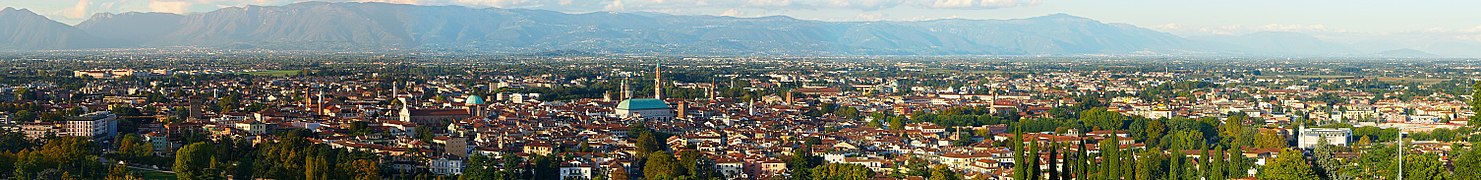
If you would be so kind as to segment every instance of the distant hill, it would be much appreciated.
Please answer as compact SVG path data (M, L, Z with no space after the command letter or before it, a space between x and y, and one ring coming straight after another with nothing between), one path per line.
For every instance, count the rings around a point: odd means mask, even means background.
M0 9L0 32L0 49L35 50L58 49L76 49L117 47L122 46L122 44L112 40L103 39L78 29L52 20L28 10L8 8Z
M687 16L652 13L622 13L604 12L573 14L542 10L403 5L399 4L303 2L281 6L258 6L230 7L208 12L183 15L160 13L98 14L74 27L55 22L28 11L7 9L0 16L0 23L20 25L0 27L0 37L7 41L0 49L76 49L120 47L192 46L197 47L294 50L422 50L518 54L678 54L701 55L1083 55L1087 54L1218 55L1290 55L1323 56L1363 55L1349 48L1297 33L1258 33L1246 35L1187 38L1125 24L1112 24L1065 14L1056 14L1032 18L1004 20L974 20L954 19L919 21L837 22L801 20L783 16L744 18L712 16Z
M1191 39L1210 42L1228 44L1234 46L1230 50L1239 54L1254 55L1284 55L1307 56L1334 56L1352 55L1358 52L1342 44L1327 42L1305 34L1290 32L1258 32L1242 35L1228 35L1197 37L1192 37Z
M175 14L163 13L142 13L133 12L120 14L104 13L96 14L89 19L75 26L88 33L99 36L122 40L130 44L143 45L156 39L162 38L180 29L184 16Z
M1424 51L1412 49L1406 49L1400 49L1390 50L1373 53L1370 55L1380 57L1393 57L1416 58L1435 57L1439 57L1438 55L1432 54Z

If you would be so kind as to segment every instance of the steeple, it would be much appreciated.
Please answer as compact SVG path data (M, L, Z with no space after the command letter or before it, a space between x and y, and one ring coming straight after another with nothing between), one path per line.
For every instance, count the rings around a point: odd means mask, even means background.
M626 77L622 80L621 91L621 98L624 99L631 99L633 96Z
M662 92L663 94L662 85L663 87L662 79L662 75L660 67L661 67L661 61L655 65L655 72L654 87L655 93L654 98L662 100L663 98Z

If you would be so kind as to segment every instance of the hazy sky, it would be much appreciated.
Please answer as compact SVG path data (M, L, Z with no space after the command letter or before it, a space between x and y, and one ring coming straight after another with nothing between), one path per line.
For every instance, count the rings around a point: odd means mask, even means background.
M1255 0L1233 1L1191 0L328 0L333 1L369 1L426 5L454 5L485 7L543 9L577 13L601 11L635 12L640 11L690 15L716 15L746 17L785 15L803 19L835 21L902 20L920 20L950 18L981 19L1014 19L1062 13L1091 18L1110 23L1125 23L1187 36L1215 34L1240 34L1259 31L1293 31L1313 34L1354 33L1383 35L1425 33L1462 34L1451 37L1481 41L1481 24L1481 1L1473 0L1356 1L1348 0ZM202 12L230 6L259 5L285 5L303 0L0 0L0 6L30 9L64 23L75 24L96 13L130 11L184 13Z

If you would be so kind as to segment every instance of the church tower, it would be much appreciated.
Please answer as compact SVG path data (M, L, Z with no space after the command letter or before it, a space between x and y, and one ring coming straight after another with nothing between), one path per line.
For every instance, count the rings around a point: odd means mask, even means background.
M660 67L661 67L661 62L660 62L655 65L655 72L654 87L655 93L654 98L656 99L663 100L663 93L662 86L664 85L662 81L662 75Z

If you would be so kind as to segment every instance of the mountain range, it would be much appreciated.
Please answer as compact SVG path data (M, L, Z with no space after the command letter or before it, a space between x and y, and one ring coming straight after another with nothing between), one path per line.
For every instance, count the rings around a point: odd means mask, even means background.
M1420 50L1400 48L1364 52L1297 33L1258 33L1239 36L1183 37L1131 25L1106 23L1087 18L1061 14L1010 20L977 20L951 19L924 21L838 22L803 20L782 16L747 18L636 13L601 12L574 14L543 10L404 5L400 4L304 2L280 6L258 6L230 7L208 12L187 14L149 13L100 13L72 27L24 9L6 8L0 11L0 29L0 49L33 50L156 47L184 46L239 49L326 50L418 50L523 54L554 51L614 54L770 55L1075 55L1098 54L1173 55L1333 56L1384 56L1435 55Z

